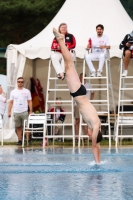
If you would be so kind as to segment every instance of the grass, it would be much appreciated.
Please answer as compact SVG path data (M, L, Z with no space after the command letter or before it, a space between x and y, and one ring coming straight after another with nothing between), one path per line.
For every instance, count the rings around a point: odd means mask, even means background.
M69 147L71 146L72 148L73 144L72 140L65 140L64 142L54 141L54 146L62 146ZM123 139L120 144L121 145L133 145L133 140L131 139ZM32 145L29 146L35 146L35 147L39 146L41 147L42 140L32 140ZM107 139L103 139L100 144L102 145L100 146L109 146L109 140ZM4 142L4 145L15 145L16 147L16 142ZM88 141L85 141L83 146L82 142L81 140L81 148L82 146L87 147L88 145ZM113 140L111 140L111 146L115 146L115 141ZM52 146L53 144L53 142L49 142L49 145L47 146ZM77 147L78 146L78 142L75 142L75 146ZM91 146L91 141L89 141L89 146ZM26 146L26 141L25 144Z

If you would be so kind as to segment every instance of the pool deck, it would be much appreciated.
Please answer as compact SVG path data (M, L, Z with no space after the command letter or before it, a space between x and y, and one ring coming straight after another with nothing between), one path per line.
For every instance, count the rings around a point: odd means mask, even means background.
M67 148L65 149L69 148L73 148L72 146L68 145L69 146L63 145L48 145L47 147L46 145L44 149L51 148ZM6 145L8 144L4 145L3 147L1 146L0 148L9 148L14 149L19 148L17 149L22 149L22 146L12 145ZM31 145L29 146L25 146L24 149L32 149L30 148L37 149L43 149L43 147L38 145L39 146L35 145ZM119 145L117 149L126 149L131 148L129 149L133 148L133 145ZM101 149L106 149L104 148L108 149L110 147L107 145L103 145L102 144ZM90 148L91 150L91 145L89 146L85 145L87 146L80 146L80 149L86 148ZM116 149L115 145L112 145L110 149ZM77 149L79 147L77 146L73 147Z

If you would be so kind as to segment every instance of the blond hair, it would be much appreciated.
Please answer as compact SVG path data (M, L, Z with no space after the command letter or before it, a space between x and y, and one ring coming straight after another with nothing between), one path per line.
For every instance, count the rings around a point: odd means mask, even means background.
M58 32L61 33L60 30L61 26L66 25L67 27L67 24L65 23L61 23L58 28ZM68 31L67 32L68 34Z

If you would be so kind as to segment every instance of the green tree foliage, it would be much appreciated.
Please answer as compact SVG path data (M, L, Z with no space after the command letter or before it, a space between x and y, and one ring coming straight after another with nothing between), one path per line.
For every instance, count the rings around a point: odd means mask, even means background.
M57 13L65 1L66 0L0 0L0 25L1 29L0 34L0 47L5 46L6 46L11 43L14 44L19 44L24 42L35 36L37 34L42 30L44 29L46 25L50 22Z
M9 44L13 43L14 44L19 44L24 42L28 40L33 37L45 28L45 27L53 18L57 13L62 6L65 1L66 0L0 0L0 25L1 29L0 34L0 47L5 47ZM133 20L133 0L120 0L123 5L129 14L132 18Z
M130 17L133 19L133 0L120 0L123 6L126 10Z

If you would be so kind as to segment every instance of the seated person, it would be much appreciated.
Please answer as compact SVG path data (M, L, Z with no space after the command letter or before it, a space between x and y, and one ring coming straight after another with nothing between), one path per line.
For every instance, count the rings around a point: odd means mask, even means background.
M96 75L96 71L92 63L93 60L98 59L99 61L99 66L97 72L97 77L101 77L102 76L101 72L102 73L105 60L107 51L106 50L106 49L110 49L110 43L108 37L105 35L103 35L104 27L104 26L100 24L96 26L96 29L97 35L90 38L91 42L91 45L89 42L87 46L88 49L92 48L92 53L88 54L85 55L85 59L91 73L90 77L95 77Z
M133 58L133 52L132 54L133 50L133 30L131 33L126 35L123 40L119 46L120 49L124 48L122 49L124 49L123 53L124 57L124 71L122 75L122 77L126 77L128 73L128 67L130 62L130 58Z
M65 77L65 76L64 59L63 59L59 43L58 42L56 39L57 38L54 38L51 46L52 53L51 56L52 63L58 76L58 78L63 80ZM68 49L74 49L76 45L76 41L74 36L72 34L68 33L67 26L67 24L65 23L61 23L58 28L59 32L65 36L64 39L65 37L65 45L66 45ZM75 55L72 50L71 53L72 56L74 61L75 61ZM61 60L61 64L60 62Z
M55 126L55 135L61 135L62 133L62 126L58 125L59 124L63 123L65 119L66 115L59 112L65 112L65 111L64 107L63 109L60 101L61 99L61 97L57 97L56 100L57 100L56 105L56 107L51 107L49 110L49 112L56 112L56 114L52 114L51 116L53 120L54 121L52 122L57 124L57 126Z

